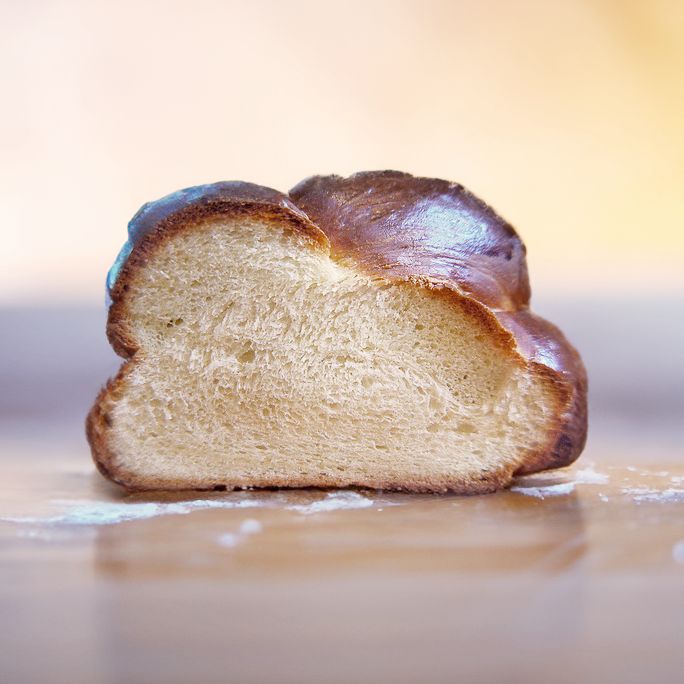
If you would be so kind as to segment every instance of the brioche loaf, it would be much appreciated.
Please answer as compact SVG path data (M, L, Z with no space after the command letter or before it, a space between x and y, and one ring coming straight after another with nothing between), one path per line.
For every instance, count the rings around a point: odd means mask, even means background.
M421 492L485 493L507 486L515 475L568 465L581 453L587 435L586 376L580 357L557 328L530 312L525 247L510 224L460 185L388 171L310 178L297 185L288 195L249 183L225 182L183 190L143 206L129 224L129 238L108 276L109 310L107 333L114 350L127 361L99 394L87 420L87 434L95 462L103 474L130 489L229 489L249 487L364 487Z

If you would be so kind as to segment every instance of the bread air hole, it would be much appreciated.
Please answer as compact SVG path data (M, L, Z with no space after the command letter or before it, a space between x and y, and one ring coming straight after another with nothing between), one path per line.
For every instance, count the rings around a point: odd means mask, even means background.
M247 349L247 350L238 355L237 358L238 362L243 364L248 363L252 363L255 359L255 351L252 349Z

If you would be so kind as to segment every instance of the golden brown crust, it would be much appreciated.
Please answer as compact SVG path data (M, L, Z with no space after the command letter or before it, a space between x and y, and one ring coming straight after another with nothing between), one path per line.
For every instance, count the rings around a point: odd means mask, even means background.
M491 307L504 310L515 310L529 302L530 290L525 257L525 248L512 226L499 217L491 208L460 185L437 179L416 177L396 171L358 173L347 178L336 176L316 176L303 181L290 191L291 198L328 236L334 258L349 258L363 269L389 277L400 278L418 275L455 284L464 293Z
M529 290L524 246L511 226L461 186L436 179L417 178L397 172L370 172L344 179L336 176L310 178L292 189L290 199L277 191L245 183L221 183L184 190L143 207L129 224L129 240L107 280L111 301L107 329L108 339L117 353L131 361L124 364L115 378L101 391L87 418L86 430L95 462L102 475L130 489L228 489L244 487L295 487L312 485L294 477L283 481L214 483L142 479L120 467L110 445L110 411L122 391L139 347L127 324L127 304L136 274L162 242L218 216L246 216L291 229L307 237L313 247L332 252L332 256L374 276L425 288L436 296L446 297L473 316L517 364L526 365L549 381L557 400L556 420L549 429L546 449L529 453L523 465L514 474L510 466L482 473L478 479L459 482L434 479L420 481L375 483L380 488L419 492L489 493L507 485L513 475L567 465L579 455L586 438L586 375L580 357L556 327L528 312ZM320 480L318 487L335 487L340 482ZM366 483L349 482L344 485L364 487Z
M420 178L396 171L358 173L347 178L336 176L316 176L303 181L290 191L290 196L329 237L333 257L352 261L368 273L398 280L419 276L444 284L482 306L481 315L497 320L500 328L513 336L519 354L535 372L548 378L555 386L558 403L558 420L545 450L530 455L516 475L568 465L578 457L587 441L587 376L579 354L555 326L531 313L528 308L530 293L524 245L513 228L490 207L459 185L438 179Z

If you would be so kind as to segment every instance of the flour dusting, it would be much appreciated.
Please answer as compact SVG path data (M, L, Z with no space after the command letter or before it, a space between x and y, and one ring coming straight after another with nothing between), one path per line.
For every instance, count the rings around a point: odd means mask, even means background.
M511 491L541 499L560 496L567 495L573 492L575 488L575 482L567 482L534 487L530 486L514 486L510 488Z
M242 542L248 537L262 531L263 527L259 521L254 519L248 519L243 521L237 533L226 533L219 536L217 542L219 545L227 548L231 548L236 546Z
M678 542L673 546L672 551L672 556L674 561L679 564L684 565L684 540Z
M82 526L107 525L130 521L142 520L165 515L186 515L196 510L210 509L281 508L307 514L337 510L367 508L376 504L373 500L356 492L336 491L327 494L324 498L305 504L288 503L288 496L280 494L269 497L257 497L249 493L234 493L225 497L172 502L115 502L80 500L55 500L50 502L62 511L58 514L39 517L22 516L14 517L1 517L0 521L21 524ZM241 530L241 534L249 534L260 531L259 522L255 520L248 520L243 524L247 527ZM229 537L225 538L225 546L230 544Z
M575 471L574 474L574 480L576 484L606 484L610 481L608 475L596 471L593 464L591 464L586 467Z
M372 507L375 503L370 499L355 492L345 491L336 491L328 494L325 498L309 504L287 506L291 510L295 510L304 514L310 514L330 511L342 509L358 509Z
M262 531L263 526L258 520L252 519L247 519L240 525L240 533L244 535L256 534Z
M247 499L201 499L181 502L109 502L66 500L52 501L56 505L66 510L58 515L43 517L5 517L0 519L6 522L42 524L86 525L106 525L135 520L141 520L163 515L186 515L195 510L215 508L247 508L261 505L260 501Z
M631 497L637 503L647 502L672 503L684 502L684 490L680 489L669 488L661 490L649 487L626 487L622 489L622 493Z
M218 545L223 547L230 548L237 546L241 539L240 535L233 533L226 533L219 536L217 540Z

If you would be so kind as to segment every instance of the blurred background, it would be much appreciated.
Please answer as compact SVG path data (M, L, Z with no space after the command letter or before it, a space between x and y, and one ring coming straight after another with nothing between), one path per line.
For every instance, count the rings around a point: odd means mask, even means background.
M453 0L326 2L258 0L235 2L0 0L0 226L4 258L0 274L0 424L6 436L3 456L14 454L20 441L58 434L84 450L81 421L100 384L119 366L104 338L104 275L125 237L126 222L142 203L186 186L224 179L250 180L286 191L306 175L389 168L459 181L481 196L517 227L527 245L535 309L563 327L585 357L591 377L591 447L598 458L622 460L640 436L642 458L680 444L684 378L684 274L684 3L679 0Z

